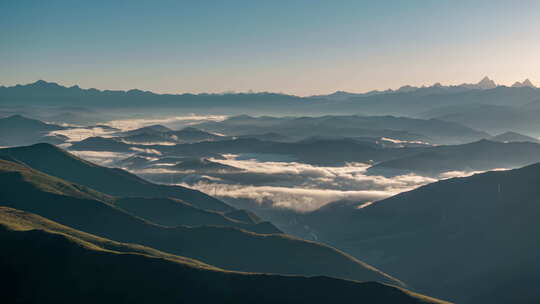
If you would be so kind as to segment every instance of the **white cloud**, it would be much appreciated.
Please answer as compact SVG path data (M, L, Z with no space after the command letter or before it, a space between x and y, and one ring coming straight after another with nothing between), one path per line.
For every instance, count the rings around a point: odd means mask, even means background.
M225 198L248 199L260 204L270 204L275 207L288 208L300 211L309 211L317 209L328 203L339 200L351 200L361 202L373 202L439 180L435 178L411 174L390 177L368 175L367 170L370 165L361 163L350 163L341 167L318 166L296 162L260 161L253 159L240 159L235 155L225 155L225 159L211 159L212 161L243 169L241 172L211 174L212 176L196 174L196 172L184 172L165 166L133 171L133 172L154 180L159 180L166 183L176 181L181 185L199 190L211 195ZM109 165L115 160L127 157L132 154L107 152L74 151L77 155L100 164ZM480 172L471 172L451 171L440 175L439 179L466 176ZM150 152L145 149L139 149L133 152ZM367 206L363 203L359 208Z
M338 190L372 190L393 191L401 189L407 190L417 186L436 181L436 179L412 174L402 175L391 178L380 176L367 175L366 172L370 165L362 163L350 163L345 166L339 167L317 166L303 163L293 162L260 162L254 159L246 160L238 160L233 155L228 155L226 160L212 159L213 161L242 169L248 172L266 175L279 175L296 177L296 179L302 181L300 186L308 188L328 188ZM286 182L290 182L289 178Z
M178 129L182 127L206 121L223 121L227 116L219 115L193 115L179 116L152 118L154 119L130 119L114 120L103 123L101 125L115 128L121 131L126 131L135 129L150 125L159 124L165 124L174 129ZM80 141L90 137L100 136L101 137L112 137L117 131L99 127L78 127L76 128L49 132L52 135L57 134L67 136L68 138L68 142ZM172 144L170 143L158 143L161 144Z
M83 128L78 128L63 130L53 131L48 134L55 135L55 134L62 135L68 137L68 142L80 141L90 137L100 136L101 137L111 137L115 131L113 131L99 127L90 127L86 128L82 127Z
M106 166L110 165L114 162L119 160L124 159L134 154L129 153L109 152L95 151L68 151L71 153L79 157L91 162L101 165Z
M148 149L150 148L145 149L136 147L130 147L129 149L135 152L150 154L160 155L163 154L159 151L154 149Z
M358 191L349 191L322 189L300 188L265 186L230 185L214 183L200 182L195 184L180 184L183 186L193 188L218 197L225 197L249 199L259 203L270 201L274 207L288 208L300 211L308 211L315 210L330 202L343 199L363 201L364 200L379 200L400 192L368 190Z
M458 177L463 177L470 176L475 174L487 172L485 171L449 171L441 174L439 176L440 179L446 179ZM504 171L509 170L508 168L495 168L488 171Z
M233 155L227 155L226 160L212 159L213 161L243 169L251 175L247 178L237 178L239 175L219 175L224 180L230 180L226 182L211 182L207 180L199 181L193 178L193 183L184 183L183 185L202 191L211 195L234 198L249 199L261 204L269 202L276 207L290 208L300 211L309 211L317 209L330 202L340 200L376 201L437 180L433 178L409 174L390 178L367 175L366 171L369 165L361 163L351 163L341 167L316 166L297 162L260 162L254 159L240 160ZM275 176L276 182L268 182L273 179L261 179L265 184L257 184L257 178L263 176ZM237 183L230 177L234 177L242 182Z
M140 128L146 126L157 124L161 124L168 125L173 127L178 126L185 126L206 121L220 121L224 120L227 116L219 115L198 115L192 114L192 115L165 117L142 119L130 119L116 120L110 121L104 124L125 131Z

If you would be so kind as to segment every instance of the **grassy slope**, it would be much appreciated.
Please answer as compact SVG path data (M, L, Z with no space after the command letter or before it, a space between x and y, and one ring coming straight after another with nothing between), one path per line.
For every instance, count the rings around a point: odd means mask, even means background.
M186 227L182 226L171 228L163 227L133 216L106 202L88 198L86 193L72 195L72 184L46 175L27 167L4 161L0 161L2 165L0 172L0 184L5 185L0 191L0 204L38 214L65 225L90 233L115 240L141 244L176 254L197 259L219 267L232 270L305 275L324 275L359 280L374 280L399 284L397 280L333 248L316 243L309 242L283 235L263 235L232 228L206 226L202 227Z
M326 218L318 217L307 223L317 220L324 235L318 234L321 239L397 276L419 291L461 303L539 303L540 291L537 287L540 266L537 261L540 250L538 239L540 208L539 199L540 163L514 170L488 172L467 177L443 180L375 203L363 209L351 210L344 215L336 217L329 214Z
M243 221L231 218L219 212L208 210L198 209L189 204L177 199L167 198L146 198L128 197L115 200L114 205L119 207L135 215L146 219L154 223L166 226L176 226L180 225L195 226L199 226L202 224L229 227L234 227L258 233L281 233L281 231L269 222L253 223Z
M201 192L183 187L160 185L149 182L123 170L103 167L83 160L60 149L50 144L38 144L30 146L0 149L0 158L7 157L11 160L16 160L44 173L89 187L106 194L118 196L170 197L178 198L199 208L220 211L230 211L234 209L222 202Z
M174 256L141 246L118 243L71 229L35 215L9 208L0 207L0 238L6 247L0 253L0 267L2 274L0 289L3 299L9 302L30 303L225 303L434 303L443 302L395 287L373 282L362 283L322 277L292 277L272 275L226 272L190 259Z
M259 233L282 233L279 229L270 223L247 223L229 218L221 213L238 211L224 203L200 192L181 187L158 185L148 182L122 170L102 167L80 159L56 147L46 144L38 144L33 146L8 149L0 149L0 159L43 168L39 170L64 179L66 175L70 180L88 186L103 192L104 188L110 195L139 195L145 197L132 197L116 200L115 204L135 215L159 224L168 226L187 225L191 226L200 225L218 225L243 229ZM115 198L108 198L109 203ZM124 190L116 190L117 186Z

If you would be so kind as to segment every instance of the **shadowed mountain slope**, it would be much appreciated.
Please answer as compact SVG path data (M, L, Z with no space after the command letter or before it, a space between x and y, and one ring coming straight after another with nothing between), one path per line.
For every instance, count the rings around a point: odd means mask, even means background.
M191 259L175 256L137 245L119 243L81 232L29 213L3 207L0 210L0 238L6 247L0 252L0 268L2 272L0 291L4 300L9 302L28 303L209 303L347 303L355 302L386 303L444 303L437 300L395 287L372 282L361 283L324 277L302 277L226 272ZM47 280L42 279L41 274L47 274Z
M281 234L257 234L238 229L214 226L185 227L163 227L133 216L109 202L106 196L101 197L93 190L52 177L27 167L6 161L0 161L0 183L4 186L0 190L0 201L2 205L38 214L73 228L117 241L141 244L171 253L193 258L225 269L252 272L311 275L324 275L357 280L373 280L401 284L397 280L333 248L316 243L304 241Z
M208 225L213 226L234 227L253 232L266 234L271 233L283 233L269 222L254 222L249 219L236 219L229 217L229 213L223 214L218 212L195 208L191 205L176 199L160 198L140 198L132 197L130 198L119 198L114 201L114 205L132 214L148 220L154 223L166 226L176 226L180 225L195 226ZM231 211L230 214L234 214L242 211Z
M319 237L321 241L327 242L403 279L419 291L461 303L535 303L540 301L540 293L537 287L537 279L540 274L540 267L537 262L540 246L537 237L540 226L538 219L540 215L540 187L540 163L514 170L489 172L468 177L443 180L372 204L360 209L352 207L346 212L337 213L326 210L303 219Z
M16 160L42 172L76 183L81 184L110 195L121 196L160 197L171 197L180 199L198 208L219 211L231 211L233 208L218 200L201 192L178 186L159 185L149 182L121 169L104 167L85 161L54 146L47 144L37 144L32 146L0 149L0 157L9 156L12 160Z

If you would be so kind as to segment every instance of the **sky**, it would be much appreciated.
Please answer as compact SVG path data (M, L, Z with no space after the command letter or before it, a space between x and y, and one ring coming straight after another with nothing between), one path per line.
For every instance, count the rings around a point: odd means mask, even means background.
M455 84L476 82L487 75L498 83L507 85L529 78L538 86L540 79L540 1L463 0L351 1L292 0L256 1L137 1L32 1L0 0L0 86L29 83L40 79L88 88L125 90L135 88L163 93L272 91L305 96L330 93L336 91L363 92L377 89L398 88L403 85Z

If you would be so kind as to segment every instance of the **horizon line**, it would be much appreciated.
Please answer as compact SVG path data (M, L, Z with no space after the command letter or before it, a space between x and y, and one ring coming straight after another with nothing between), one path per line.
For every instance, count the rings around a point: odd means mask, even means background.
M435 87L439 86L446 87L457 87L465 85L476 85L480 83L484 80L492 81L495 85L495 87L511 87L516 84L528 81L532 84L534 89L539 89L540 87L535 85L529 78L526 78L522 81L516 81L509 85L497 83L492 79L485 75L479 82L475 83L445 84L438 82L429 85L423 84L422 86L406 84L394 89L390 88L384 89L375 89L362 92L356 92L340 90L336 90L329 93L322 94L302 95L281 92L269 91L253 91L255 90L241 91L230 90L219 92L201 92L197 93L189 92L178 92L174 93L166 92L160 92L148 90L142 90L137 88L127 89L101 89L93 87L82 87L77 84L69 86L58 82L39 79L35 81L24 84L18 83L10 86L8 85L0 85L0 88L11 88L19 86L27 86L41 82L49 84L54 84L66 88L78 88L82 90L95 90L103 92L107 91L122 92L138 91L146 93L150 93L158 95L224 95L247 94L273 94L305 98L314 97L321 97L331 95L337 93L344 93L362 95L373 93L398 92L400 89L408 87L416 89Z

